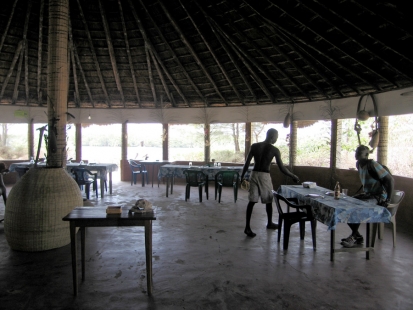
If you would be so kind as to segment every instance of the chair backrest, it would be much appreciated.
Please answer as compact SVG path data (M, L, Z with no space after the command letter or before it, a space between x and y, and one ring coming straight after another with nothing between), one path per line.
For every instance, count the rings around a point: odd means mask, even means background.
M238 182L239 178L239 173L236 171L228 170L226 171L222 171L218 172L215 176L215 181L221 183L223 187L224 186L232 186L235 184L234 183Z
M146 172L146 168L144 164L139 163L133 160L129 159L128 161L130 166L133 172L134 171Z
M186 183L190 185L191 186L198 186L206 181L206 176L202 171L196 170L188 169L183 171L186 177Z
M71 171L75 177L76 182L80 185L84 185L92 182L96 180L96 174L86 169L87 168L75 167L77 168L72 168ZM93 180L90 179L90 177L93 177Z
M393 217L395 215L399 206L399 205L403 199L405 194L403 191L395 190L393 193L390 203L387 207L387 208Z
M279 214L281 215L285 212L283 212L279 199L280 201L280 197L284 198L275 191L274 190L272 191L275 203Z

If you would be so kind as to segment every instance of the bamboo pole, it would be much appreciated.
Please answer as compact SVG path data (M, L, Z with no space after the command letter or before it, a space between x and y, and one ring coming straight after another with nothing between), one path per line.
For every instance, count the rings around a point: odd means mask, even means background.
M68 65L68 27L69 11L68 0L49 0L49 7L48 58L47 86L48 128L48 154L47 162L48 166L59 167L66 167L66 133L68 85L69 70Z
M169 126L166 122L162 124L163 128L162 141L163 155L163 160L169 160Z
M80 162L82 159L82 127L80 123L78 123L75 125L76 129L75 143L76 153L76 162Z
M293 121L290 126L290 136L289 163L290 170L293 171L294 166L296 166L297 152L297 133L298 123L297 121Z
M379 138L379 142L377 150L377 160L382 164L387 166L388 152L388 133L389 117L387 116L380 116L378 125L380 134Z
M209 123L205 123L204 128L204 160L205 164L208 164L210 161L210 125Z
M245 152L244 156L245 160L246 160L250 150L251 146L251 141L252 127L252 123L250 122L246 122L245 125Z
M29 124L28 125L28 152L29 158L34 157L34 126L33 119L31 119Z

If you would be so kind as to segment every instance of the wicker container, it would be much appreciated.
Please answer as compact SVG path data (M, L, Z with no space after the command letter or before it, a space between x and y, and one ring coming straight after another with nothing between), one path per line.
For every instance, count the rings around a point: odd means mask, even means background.
M63 222L62 218L76 207L83 205L83 200L79 187L72 177L62 168L33 168L28 171L12 188L8 197L5 211L4 228L6 239L10 247L15 250L28 251L40 251L47 250L64 246L70 243L69 222Z

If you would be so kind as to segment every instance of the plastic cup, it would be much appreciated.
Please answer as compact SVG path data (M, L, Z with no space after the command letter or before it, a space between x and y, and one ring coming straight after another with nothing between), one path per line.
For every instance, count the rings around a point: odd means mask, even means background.
M344 199L348 194L348 189L342 189L342 195Z

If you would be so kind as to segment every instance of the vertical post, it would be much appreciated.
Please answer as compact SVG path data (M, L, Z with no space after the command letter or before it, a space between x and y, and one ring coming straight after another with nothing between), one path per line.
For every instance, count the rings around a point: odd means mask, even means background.
M31 119L29 124L28 125L28 152L29 158L34 157L34 126L33 119Z
M330 181L330 187L333 188L333 187L337 181L337 177L336 170L338 165L341 161L341 142L342 124L341 120L336 119L332 119L331 122L331 130L330 163L331 176Z
M169 126L167 123L163 123L162 126L163 126L162 141L162 149L163 155L162 159L165 160L169 160Z
M210 125L209 123L205 123L204 126L204 160L205 164L208 164L210 161Z
M130 181L131 176L130 167L127 159L128 159L127 149L128 145L128 134L127 125L128 121L126 121L122 124L121 145L121 159L120 163L121 171L121 180L124 181Z
M80 162L82 159L82 128L81 124L77 123L76 125L75 123L76 133L75 139L76 157L76 162Z
M48 57L47 76L47 93L48 115L48 157L47 162L49 166L58 167L65 167L67 158L66 149L66 133L68 85L69 72L68 65L68 31L69 9L68 0L49 0L49 7Z
M297 152L297 134L298 122L296 121L292 121L290 125L290 139L289 158L289 166L291 171L293 171L293 167L296 166Z
M377 150L377 160L381 163L385 165L387 165L388 153L388 133L389 117L387 116L380 116L379 119L379 134L380 134L379 138L379 142Z
M252 123L250 122L246 122L245 125L245 150L244 159L246 160L247 157L249 153L251 146L252 127Z

